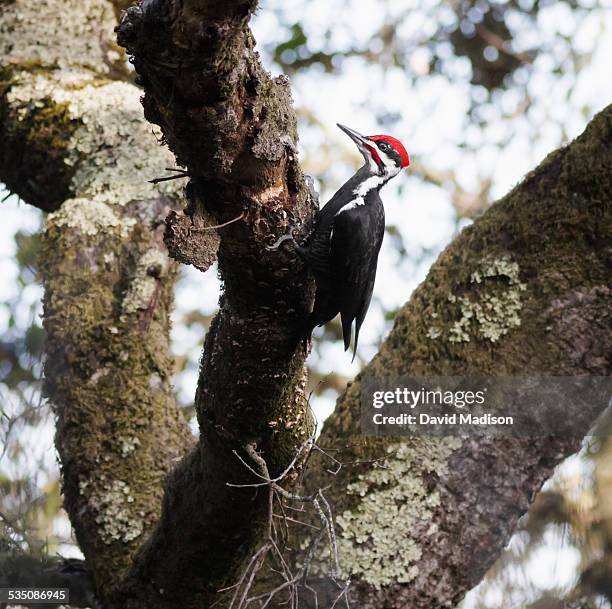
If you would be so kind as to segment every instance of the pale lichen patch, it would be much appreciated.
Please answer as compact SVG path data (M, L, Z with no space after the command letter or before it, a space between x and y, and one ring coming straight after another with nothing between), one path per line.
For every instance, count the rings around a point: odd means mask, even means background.
M486 258L481 261L479 267L471 274L470 278L471 282L482 283L483 280L489 277L495 277L504 276L509 279L511 285L519 283L519 265L506 256L498 258Z
M174 157L168 149L157 145L156 137L161 137L160 131L144 119L139 90L129 83L93 80L87 72L78 71L57 75L19 73L6 97L18 116L24 116L33 107L51 102L57 105L65 105L71 118L79 123L69 143L65 163L76 169L69 188L77 196L115 205L124 205L132 201L157 197L161 194L167 196L178 196L182 187L179 181L173 180L154 185L147 180L167 174L166 168L175 164Z
M118 439L122 457L126 458L137 449L137 447L141 445L141 442L139 438L135 436L131 437L127 436L119 436Z
M428 328L427 334L428 338L434 340L440 336L441 336L442 332L439 328L432 326Z
M163 389L163 381L161 377L158 373L154 373L149 376L148 383L149 388L154 391L159 391Z
M116 21L111 3L105 0L38 0L34 2L27 0L16 0L9 3L3 3L0 21L0 50L5 64L34 63L56 67L62 70L80 65L101 74L108 73L110 57L107 50L108 44L103 44L104 39L109 43Z
M132 218L119 217L111 205L100 201L78 198L65 201L61 208L48 216L48 223L61 227L68 227L76 229L84 235L96 235L101 231L114 232L126 237L136 220Z
M139 259L137 263L136 270L123 300L123 311L124 315L132 313L145 309L149 306L157 285L158 279L164 275L169 264L169 259L165 252L155 248L151 248L144 253Z
M154 185L147 180L167 174L166 168L175 164L174 157L167 148L157 145L156 138L161 138L161 131L144 120L138 89L128 83L115 82L99 86L88 85L77 91L67 91L65 100L72 114L86 121L84 127L77 130L74 135L74 161L78 166L71 186L76 192L86 193L91 197L122 205L134 200L152 198L163 194L167 196L177 196L182 188L180 181L169 181Z
M467 342L470 340L469 327L473 316L472 303L466 298L453 296L453 300L449 299L450 302L459 302L459 304L461 315L460 319L453 323L449 331L449 342Z
M104 367L97 369L91 376L89 380L90 385L91 384L97 384L100 379L109 374L110 370L106 367Z
M443 439L421 439L418 445L405 442L390 445L387 450L389 456L384 462L375 464L369 471L347 487L347 493L361 498L356 507L346 511L336 519L340 530L338 541L342 572L345 577L356 576L377 588L396 582L405 583L415 578L418 572L416 564L422 553L415 530L424 527L430 532L436 531L430 521L440 500L438 491L429 491L423 477L424 473L442 474L446 472L449 457L461 444L461 439L448 437Z
M122 542L127 543L137 538L142 534L144 527L142 520L134 517L130 504L134 502L129 485L121 480L113 480L110 484L99 490L95 490L88 494L87 506L95 513L95 522L99 525L98 532L103 542L108 545L114 542ZM82 480L79 484L80 494L87 495L91 483Z
M526 290L526 284L520 282L519 265L506 256L496 258L485 258L470 276L470 283L482 286L467 297L449 293L448 301L459 305L459 318L451 324L448 334L448 342L468 342L474 334L492 342L496 342L513 328L521 326L520 311L522 307L521 293Z

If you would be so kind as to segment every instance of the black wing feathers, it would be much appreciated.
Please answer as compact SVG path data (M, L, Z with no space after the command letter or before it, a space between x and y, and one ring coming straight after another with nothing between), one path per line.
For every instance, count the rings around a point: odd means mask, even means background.
M384 211L381 203L378 201L367 205L356 206L349 212L342 212L335 218L330 248L330 266L334 290L337 295L337 306L341 316L345 351L350 347L352 322L356 319L354 353L357 346L359 331L370 304L375 278L378 256L384 233Z

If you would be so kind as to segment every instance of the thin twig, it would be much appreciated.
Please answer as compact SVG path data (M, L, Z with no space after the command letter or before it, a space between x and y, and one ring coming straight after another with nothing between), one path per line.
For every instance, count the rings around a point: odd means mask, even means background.
M222 228L238 221L245 217L243 211L241 214L233 219L223 223L217 225L198 228L192 228L190 232L204 232L209 230L213 230L217 229Z
M350 608L348 597L348 589L350 585L350 580L346 580L344 588L341 591L337 598L335 599L330 608L331 609L333 609L343 596L345 598L345 602L347 609L351 609Z
M299 447L289 465L275 478L271 478L266 461L258 452L255 443L246 444L243 448L251 463L247 462L237 450L233 451L238 460L260 481L247 484L226 483L229 487L246 488L268 487L266 534L265 543L253 554L236 585L219 591L235 589L229 609L244 609L253 602L260 602L259 609L266 609L277 595L286 590L288 598L280 604L286 604L293 609L299 609L299 586L302 586L314 595L315 607L318 607L318 599L315 590L307 584L309 570L322 537L327 536L330 553L330 578L341 590L333 605L334 606L344 598L349 609L348 592L350 580L342 581L337 539L332 509L324 494L325 488L320 488L312 495L304 496L287 490L279 484L294 470L304 450L309 449L304 462L308 461L312 451L316 450L337 464L339 468L346 465L315 445L313 435ZM277 542L278 537L287 541L289 534L287 522L291 522L314 529L318 532L311 540L303 562L297 573L293 573ZM273 589L253 596L248 596L257 575L268 556L277 562L280 570L270 566L270 571L285 580ZM311 503L322 525L318 528L313 525L287 516L284 508L305 513L304 504ZM281 519L285 527L279 535L274 518ZM278 500L282 515L274 514L274 500ZM290 503L299 504L299 508L293 507Z
M173 171L177 173L171 176L167 176L159 178L155 178L147 181L152 184L157 184L163 182L177 179L193 177L191 173L187 170L183 170L178 168L164 168L168 171Z
M272 478L259 474L244 461L237 451L232 451L243 464L253 473L265 482L250 484L242 484L226 483L227 486L238 488L255 487L260 487L265 486L282 481L291 471L294 467L305 447L309 445L311 450L314 445L314 439L311 435L299 448L295 456L290 463L279 476ZM245 449L251 458L267 472L267 466L265 462L255 451L252 445L248 445L249 449Z
M333 560L334 558L334 568L333 577L340 577L340 568L337 541L333 520L333 514L329 503L321 491L318 494L326 508L329 525L328 533L330 537L330 546L334 551Z
M274 518L282 519L287 521L288 522L311 528L318 531L320 527L316 527L316 526L309 523L292 518L286 515L282 515L274 514Z
M261 555L265 555L268 551L270 547L268 543L266 543L253 555L242 575L236 585L236 590L229 605L230 609L233 609L235 603L243 583L253 564L255 564ZM240 604L238 606L239 609L242 605L242 599ZM246 590L248 593L248 586Z

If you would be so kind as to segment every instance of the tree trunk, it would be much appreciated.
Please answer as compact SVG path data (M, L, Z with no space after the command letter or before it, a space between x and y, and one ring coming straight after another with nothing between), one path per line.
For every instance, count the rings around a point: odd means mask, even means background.
M168 333L176 269L163 244L164 220L169 210L181 208L180 190L174 181L157 188L147 182L175 163L171 154L160 145L142 114L139 89L129 82L123 56L112 37L116 19L113 4L99 0L46 0L36 3L20 1L2 3L0 10L0 41L2 60L0 171L7 186L28 202L48 212L40 264L45 286L44 324L47 335L45 354L45 389L57 416L56 444L61 458L65 504L100 596L130 567L133 555L159 518L165 476L195 441L176 405L170 382L172 367Z

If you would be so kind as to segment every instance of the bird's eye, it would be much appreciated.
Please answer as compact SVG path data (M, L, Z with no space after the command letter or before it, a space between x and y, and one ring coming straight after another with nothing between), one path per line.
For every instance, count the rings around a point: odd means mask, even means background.
M381 150L386 151L388 151L390 147L388 143L384 142L381 142L379 146Z

